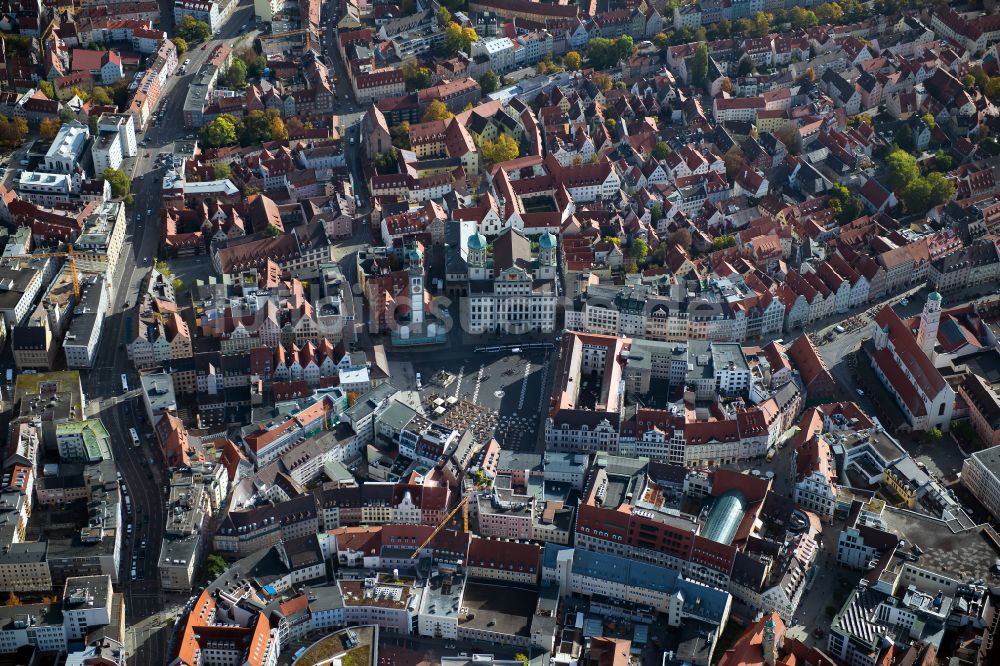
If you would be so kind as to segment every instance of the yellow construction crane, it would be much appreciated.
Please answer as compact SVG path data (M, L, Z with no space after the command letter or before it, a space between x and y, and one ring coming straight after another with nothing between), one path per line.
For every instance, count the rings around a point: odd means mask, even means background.
M451 520L461 508L463 511L463 531L467 533L469 531L468 518L468 502L469 496L465 495L461 500L446 516L437 526L424 542L415 549L410 557L413 559L417 557L421 550L425 548Z
M20 259L28 259L58 257L65 257L68 261L74 295L76 304L78 304L80 299L80 287L76 267L76 261L72 245L71 244L66 252L59 252L41 253L25 255L13 255L5 258Z

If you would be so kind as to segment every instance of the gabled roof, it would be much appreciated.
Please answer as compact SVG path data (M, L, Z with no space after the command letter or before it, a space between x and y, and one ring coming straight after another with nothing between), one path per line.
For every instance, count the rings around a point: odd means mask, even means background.
M915 415L919 413L916 409L923 409L923 401L918 405L912 400L916 397L915 386L929 399L933 400L947 385L942 375L918 345L914 334L899 317L890 305L882 308L876 316L876 325L888 331L888 340L895 352L895 357L887 348L877 351L875 360ZM910 376L903 373L894 358L898 357Z

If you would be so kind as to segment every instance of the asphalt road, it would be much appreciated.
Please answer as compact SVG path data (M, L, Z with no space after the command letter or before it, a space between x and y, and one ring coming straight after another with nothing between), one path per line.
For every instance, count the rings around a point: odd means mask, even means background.
M132 504L132 513L124 515L124 524L133 524L133 534L123 536L118 588L125 592L129 662L135 664L167 664L168 631L164 627L166 601L158 580L157 566L165 524L163 504L165 487L168 481L165 465L159 448L150 445L151 425L147 421L142 401L134 397L140 380L123 347L130 337L140 294L158 250L160 197L162 172L153 165L157 153L172 150L176 141L186 135L181 111L186 84L212 51L211 43L205 50L197 46L187 55L191 60L186 77L172 75L165 84L161 105L165 110L163 123L137 135L138 142L148 137L149 146L140 146L139 155L124 165L133 178L132 189L136 204L128 211L126 241L113 283L115 287L94 368L84 376L84 387L89 400L111 434L113 452ZM223 30L220 40L240 34L253 15L252 4L238 9ZM133 447L129 429L135 427L143 443L139 448ZM124 393L121 380L123 374L127 375L130 391ZM134 556L137 576L130 575Z

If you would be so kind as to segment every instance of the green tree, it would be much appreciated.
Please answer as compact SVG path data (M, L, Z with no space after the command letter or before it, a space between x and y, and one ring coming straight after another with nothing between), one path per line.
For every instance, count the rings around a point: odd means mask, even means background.
M112 196L116 198L121 198L128 194L131 181L123 170L109 168L104 170L102 176L111 186Z
M900 197L909 213L916 214L921 214L927 211L931 206L931 202L933 194L931 185L926 178L918 177L910 182L900 191Z
M239 142L238 123L234 117L228 114L223 114L212 121L201 130L201 143L208 147L217 147L234 145Z
M445 104L438 99L434 99L428 106L422 119L422 122L429 122L437 120L446 120L452 117L454 114L450 112Z
M247 48L240 52L240 58L246 66L246 73L248 78L259 78L263 76L264 70L267 66L266 58L262 55L258 54L251 48Z
M409 137L410 125L409 121L403 121L400 125L393 127L390 131L393 146L402 149L410 149L411 146Z
M990 77L987 81L983 89L984 93L989 99L995 103L1000 102L1000 77Z
M214 175L215 179L221 180L230 178L231 174L231 168L229 164L221 163L214 166Z
M625 60L631 57L635 53L634 39L629 35L622 35L615 41L614 48L615 55L618 61Z
M599 37L589 40L587 48L587 54L590 65L596 69L607 69L617 64L618 58L617 59L618 52L615 42L606 38Z
M663 218L664 213L662 204L656 202L651 205L650 210L651 221L654 223L658 221Z
M247 67L242 59L234 59L226 72L225 78L227 86L235 90L242 90L246 88L247 72Z
M403 64L401 68L402 73L408 87L415 90L426 88L431 85L431 75L429 69L421 66L417 60L411 59Z
M205 41L211 36L211 30L209 25L205 22L197 20L189 14L185 14L176 25L176 34L189 43Z
M446 7L442 6L439 9L436 15L437 21L439 26L446 26L452 22L452 14Z
M843 20L844 14L842 7L834 1L830 3L824 3L816 7L814 11L819 23L823 24L838 23Z
M398 164L398 149L394 147L388 151L377 155L374 162L376 167L377 173L382 174L390 174L397 173L399 169Z
M238 133L239 143L244 146L256 145L276 138L273 133L277 130L284 132L284 138L288 138L282 121L279 126L275 119L280 120L280 116L277 111L272 109L264 112L258 110L252 111L244 118L241 129Z
M901 148L908 151L913 149L914 145L912 130L910 128L908 124L902 123L897 127L894 138L894 142Z
M664 160L671 151L669 145L664 141L657 141L652 151L652 156L658 160Z
M817 15L813 11L807 10L798 5L788 11L788 19L794 29L816 26L818 23Z
M691 76L691 82L694 87L699 88L703 88L707 85L708 67L708 49L706 43L700 43L696 49L693 58Z
M975 77L970 74L966 74L960 79L964 86L967 91L971 92L975 88L976 82Z
M719 250L728 248L734 246L736 242L735 236L729 234L725 234L714 238L712 241L712 246L713 250Z
M904 150L896 149L889 153L885 160L887 171L887 181L890 187L894 190L900 190L919 177L919 170L915 158Z
M111 93L108 88L101 86L95 86L92 91L90 98L95 104L102 105L111 105L115 103Z
M633 259L637 262L643 261L649 253L649 247L647 242L641 238L634 238L630 246L630 253Z
M500 77L491 70L487 70L479 79L479 83L483 94L487 95L494 92L499 88L500 82Z
M449 55L458 51L468 52L472 42L478 41L478 34L471 28L462 28L458 23L450 22L445 27L444 51Z
M211 581L219 577L228 567L228 565L224 559L218 554L209 554L206 559L206 568L208 577Z
M39 89L47 98L51 100L55 100L56 96L53 84L49 81L45 80L41 80L39 83Z
M862 20L868 16L868 10L857 0L847 0L844 6L844 12L846 20L850 22L856 22Z
M273 225L269 224L264 231L264 234L269 237L275 237L281 235L282 231L277 227Z
M932 207L940 205L949 201L954 197L956 190L955 185L943 174L939 172L931 172L924 178L930 186L931 190L930 206Z
M743 57L738 64L737 76L742 77L752 74L757 69L751 58L747 57Z
M110 91L112 96L113 102L119 109L124 109L128 107L131 97L129 89L129 79L124 78L114 83L110 88Z
M487 164L494 164L515 159L519 156L519 147L516 141L506 133L499 136L496 140L489 140L483 141L480 149L480 153Z
M751 37L760 38L766 36L770 31L770 19L769 15L759 10L755 15L753 21L753 25L750 31Z
M928 430L925 434L926 439L930 442L936 442L942 439L943 435L941 431L938 427L933 427L932 429Z
M863 204L860 198L850 192L845 186L838 184L834 184L830 191L830 207L837 219L842 223L847 223L858 218L863 214L864 208Z
M189 46L187 42L184 38L180 37L175 37L171 40L176 48L178 55L182 55L189 51Z
M667 34L663 32L660 32L655 35L653 39L654 44L661 53L665 53L669 47L670 43L670 40Z
M563 57L563 63L566 68L571 71L575 71L580 69L582 61L582 58L579 52L575 51L568 51Z
M944 172L951 171L954 166L954 160L950 155L939 149L935 155L935 166L937 170Z
M529 659L525 654L521 653L517 653L514 658L517 661L523 662L524 664L528 664L530 660Z

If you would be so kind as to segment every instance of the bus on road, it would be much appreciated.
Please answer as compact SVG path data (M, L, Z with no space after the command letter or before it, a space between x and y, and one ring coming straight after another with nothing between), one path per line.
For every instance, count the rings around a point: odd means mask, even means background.
M137 432L134 427L130 428L130 432L133 442L133 446L137 448L140 447L140 440Z
M121 376L121 380L122 384L123 392L128 392L129 389L127 375L123 373Z

